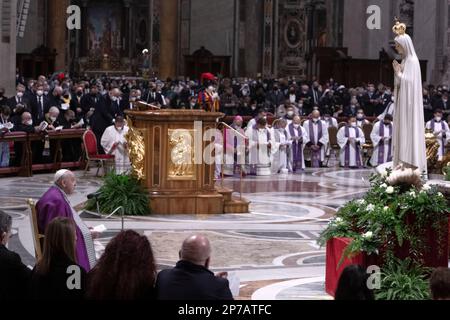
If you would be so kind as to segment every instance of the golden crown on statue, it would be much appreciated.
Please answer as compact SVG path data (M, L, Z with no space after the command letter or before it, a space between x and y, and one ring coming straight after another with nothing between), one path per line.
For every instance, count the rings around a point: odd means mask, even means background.
M392 29L395 34L400 35L404 35L406 32L406 28L407 30L406 24L400 22L398 18L396 16L395 20L395 24Z

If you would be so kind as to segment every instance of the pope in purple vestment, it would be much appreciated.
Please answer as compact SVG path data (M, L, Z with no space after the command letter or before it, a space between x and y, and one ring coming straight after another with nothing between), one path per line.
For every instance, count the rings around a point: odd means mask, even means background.
M49 188L49 189L40 199L36 204L36 208L39 232L44 234L46 227L51 221L57 217L65 217L74 220L76 227L76 247L77 263L81 266L88 272L93 267L93 258L95 264L95 253L93 249L93 244L89 229L81 220L76 212L71 206L69 201L67 198L67 190L69 194L74 190L76 184L74 181L74 186L67 186L62 180L64 175L75 178L71 172L61 170L59 173L60 177L55 176L55 185Z

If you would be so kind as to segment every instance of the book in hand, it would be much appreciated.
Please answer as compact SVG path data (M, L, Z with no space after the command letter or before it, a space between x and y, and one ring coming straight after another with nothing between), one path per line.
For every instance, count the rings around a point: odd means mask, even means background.
M42 131L46 130L48 126L48 123L45 121L43 121L38 127L39 130Z

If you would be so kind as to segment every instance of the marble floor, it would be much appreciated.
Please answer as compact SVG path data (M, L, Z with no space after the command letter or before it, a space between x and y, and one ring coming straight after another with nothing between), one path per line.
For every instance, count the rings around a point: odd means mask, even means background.
M325 263L325 251L316 244L319 234L339 207L349 200L362 196L369 186L368 179L372 171L368 169L358 170L345 170L334 168L326 168L315 170L308 169L305 173L293 175L262 177L248 177L243 180L243 196L251 201L251 214L203 215L177 215L169 216L153 215L149 217L125 218L125 228L135 230L147 236L150 240L156 255L159 269L173 266L177 260L180 246L183 239L193 233L201 233L207 235L211 241L213 249L212 258L212 271L229 271L230 277L240 280L240 289L237 299L293 299L300 300L331 299L324 291ZM14 235L9 248L19 253L26 264L34 266L34 253L29 216L30 211L25 201L30 198L38 199L52 183L53 174L43 174L28 178L0 178L0 208L13 216ZM80 207L86 200L86 195L97 190L101 184L101 179L94 177L94 171L86 176L79 172L77 191L71 198L71 203ZM99 219L82 210L81 215L89 226L104 224L108 229L100 238L105 245L121 229L121 219ZM223 186L239 190L239 178L228 178L223 181Z

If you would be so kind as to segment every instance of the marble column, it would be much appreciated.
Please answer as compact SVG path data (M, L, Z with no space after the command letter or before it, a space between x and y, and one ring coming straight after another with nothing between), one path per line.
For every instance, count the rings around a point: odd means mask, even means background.
M55 61L55 71L62 70L66 70L67 65L66 56L66 49L68 45L66 21L68 17L66 11L70 4L70 0L48 0L47 17L48 15L47 24L47 46L52 50L56 50L57 55Z
M178 0L165 0L161 1L160 28L160 57L159 74L160 78L164 79L168 77L175 77L176 75L177 64L178 36Z
M17 0L9 0L7 4L0 1L0 19L2 23L0 26L0 71L0 87L4 87L6 91L5 96L11 96L15 94L16 56L16 40Z

